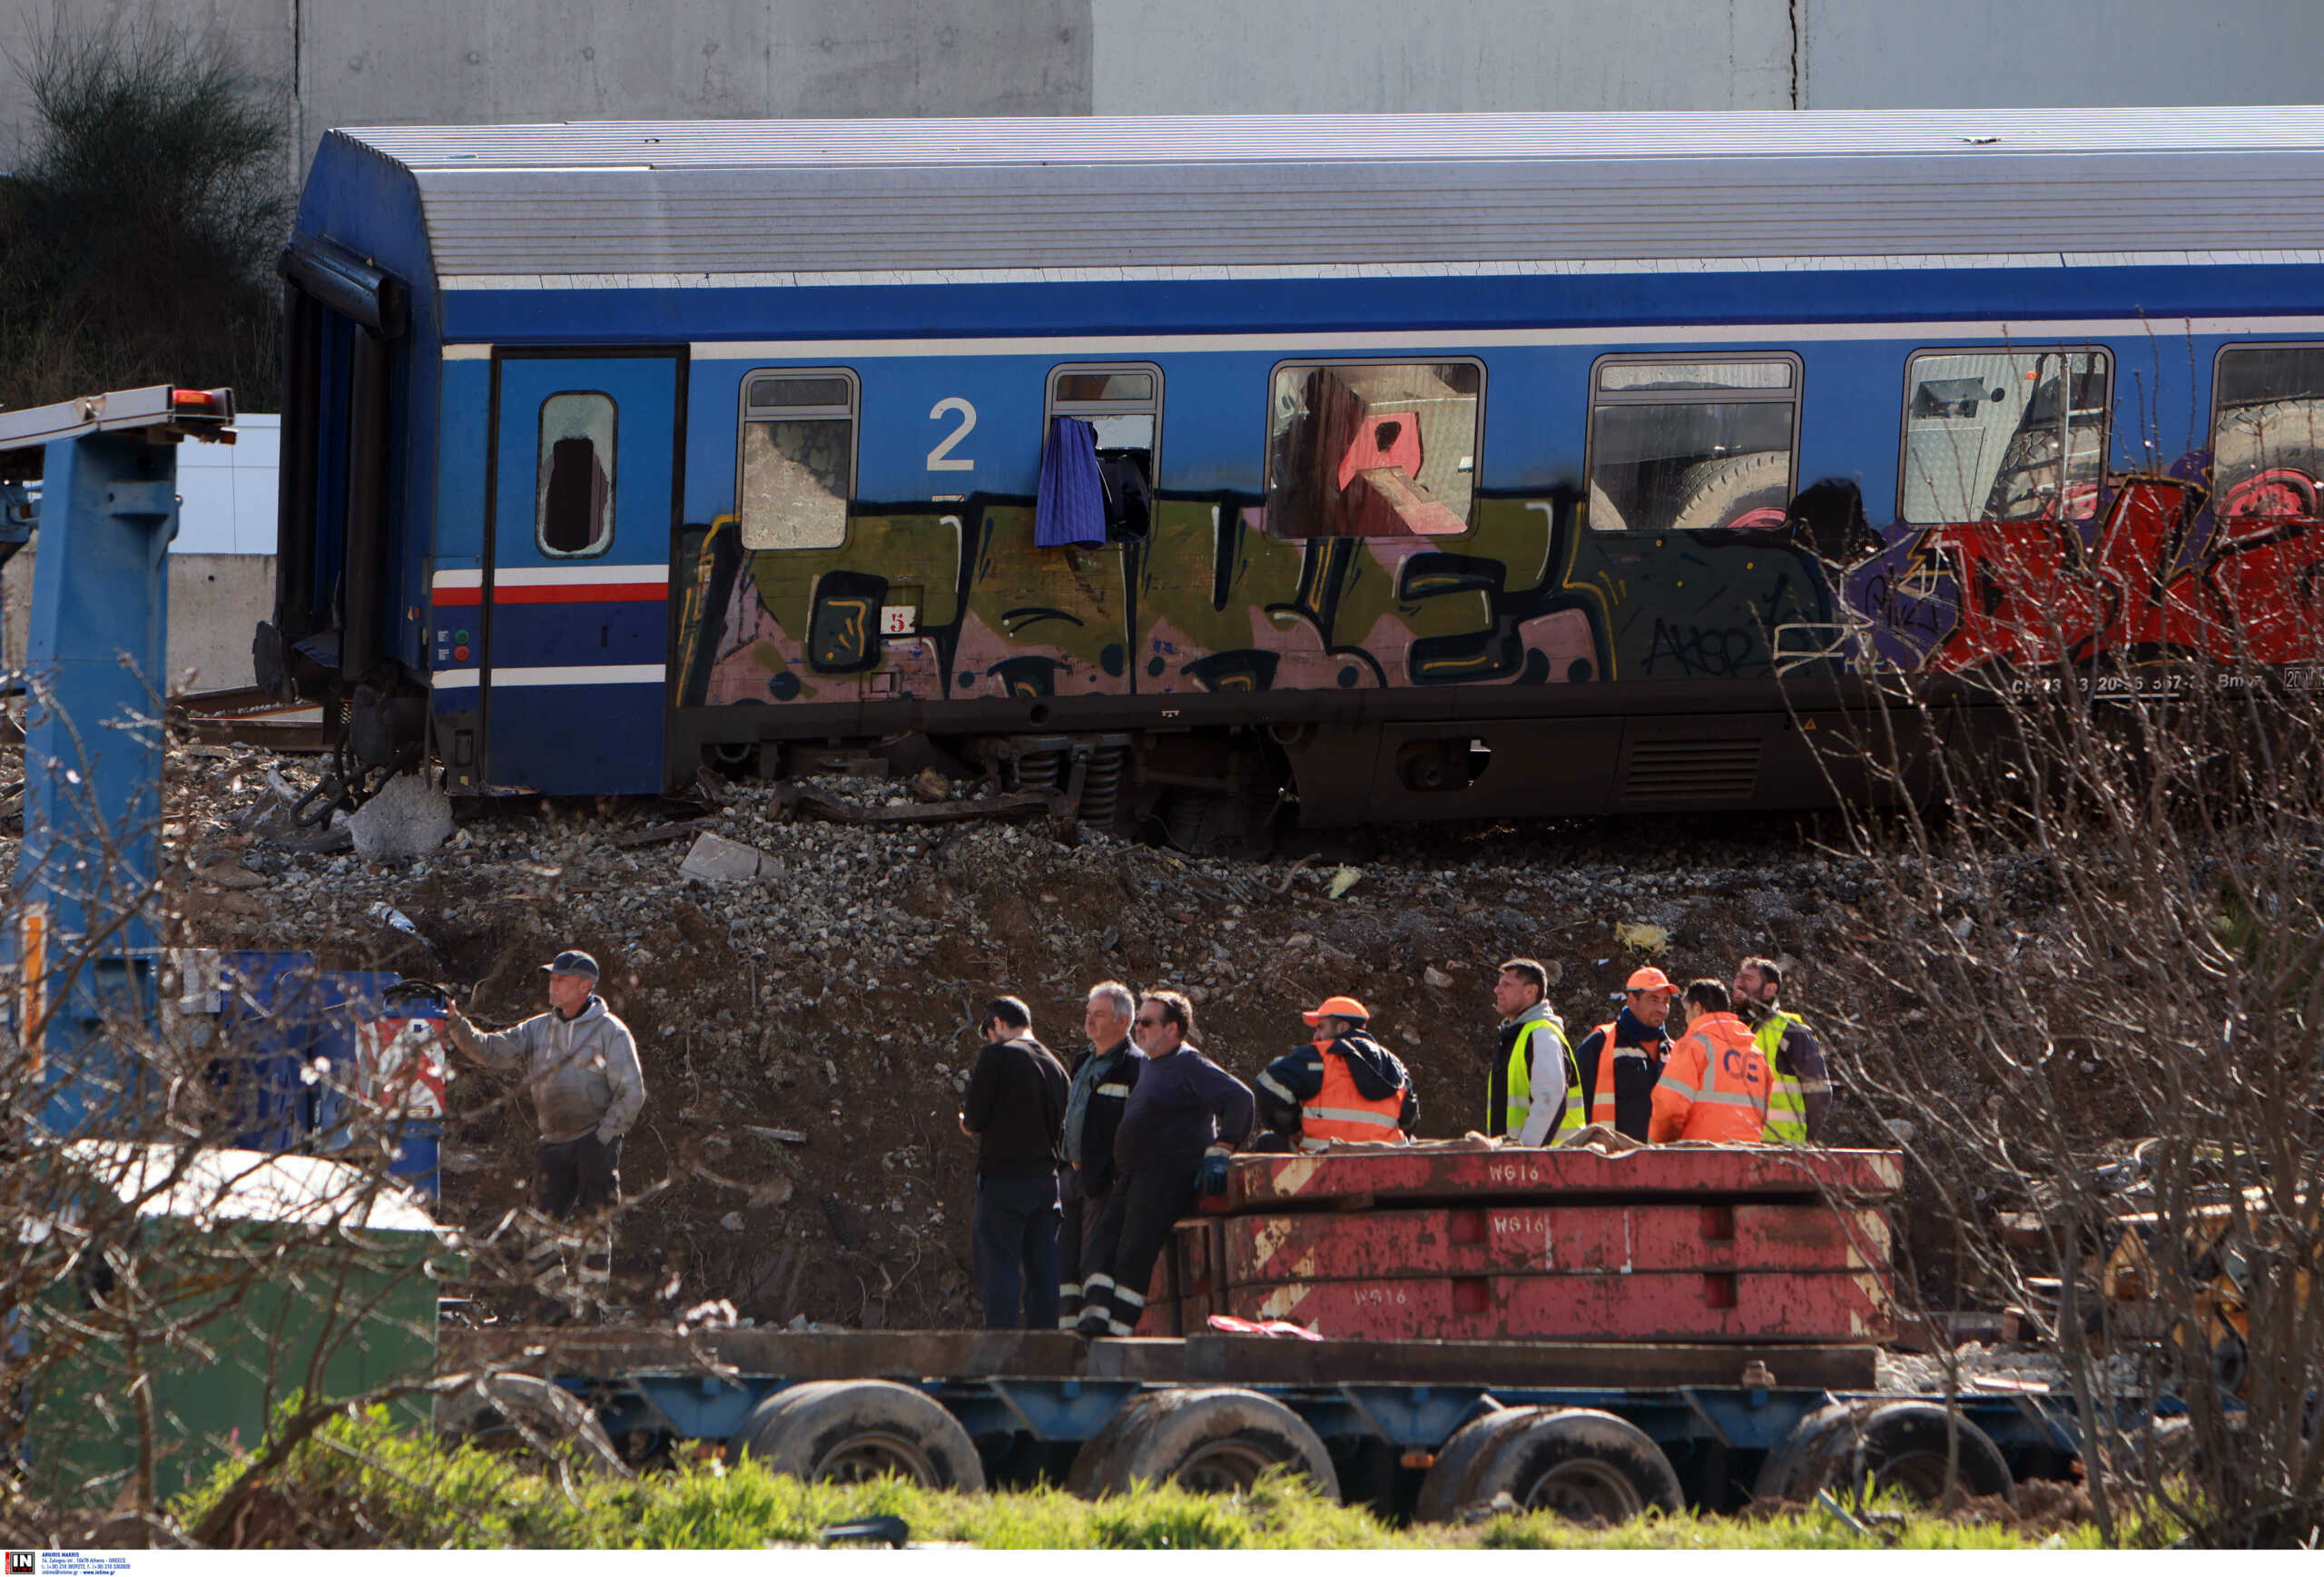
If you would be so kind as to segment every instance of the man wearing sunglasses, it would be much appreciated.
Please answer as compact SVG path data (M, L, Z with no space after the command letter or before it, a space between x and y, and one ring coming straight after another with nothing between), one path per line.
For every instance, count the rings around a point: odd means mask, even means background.
M1250 1088L1203 1055L1192 1042L1196 1024L1191 1001L1175 991L1149 991L1138 1004L1131 1033L1147 1060L1127 1100L1113 1144L1118 1175L1085 1269L1079 1332L1086 1336L1131 1336L1144 1310L1153 1269L1178 1219L1192 1209L1206 1166L1224 1167L1226 1157L1248 1138L1256 1106Z

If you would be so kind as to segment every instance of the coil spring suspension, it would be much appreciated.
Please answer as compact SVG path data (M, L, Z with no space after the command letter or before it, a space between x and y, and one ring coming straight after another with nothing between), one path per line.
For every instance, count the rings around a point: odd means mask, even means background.
M1107 825L1114 821L1128 752L1127 746L1106 746L1096 749L1089 757L1079 809L1081 820Z
M1019 755L1014 759L1015 788L1020 792L1051 793L1059 788L1066 752L1053 750Z

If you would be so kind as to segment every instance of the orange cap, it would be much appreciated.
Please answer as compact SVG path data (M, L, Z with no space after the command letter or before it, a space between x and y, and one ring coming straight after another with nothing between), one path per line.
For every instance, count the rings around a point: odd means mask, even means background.
M1680 990L1659 968L1649 966L1639 969L1630 975L1627 982L1626 990L1630 991L1661 991L1675 994Z
M1368 1021L1369 1013L1363 1004L1351 997L1340 995L1326 998L1315 1010L1302 1014L1305 1022L1312 1026L1319 1024L1322 1019L1328 1016Z

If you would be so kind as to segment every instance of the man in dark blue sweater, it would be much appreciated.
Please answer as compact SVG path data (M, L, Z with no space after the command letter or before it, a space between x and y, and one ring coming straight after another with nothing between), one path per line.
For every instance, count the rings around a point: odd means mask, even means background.
M1193 1005L1178 991L1147 992L1137 1010L1131 1033L1147 1060L1126 1105L1113 1142L1117 1178L1085 1267L1080 1333L1088 1336L1132 1335L1144 1310L1153 1269L1178 1219L1192 1209L1206 1154L1229 1154L1248 1138L1256 1111L1252 1089L1206 1057L1193 1045Z

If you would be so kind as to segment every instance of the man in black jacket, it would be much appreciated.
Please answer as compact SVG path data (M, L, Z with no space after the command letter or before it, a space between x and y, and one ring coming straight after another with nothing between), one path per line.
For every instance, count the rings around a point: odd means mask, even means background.
M1574 1047L1577 1067L1590 1123L1612 1126L1630 1138L1646 1142L1649 1130L1653 1090L1673 1048L1666 1027L1671 1006L1679 990L1660 969L1649 966L1635 971L1627 982L1623 1006L1612 1022L1597 1026Z
M1192 1043L1194 1007L1181 992L1164 991L1147 993L1137 1008L1132 1032L1147 1060L1115 1135L1116 1181L1086 1268L1079 1330L1084 1336L1130 1336L1143 1313L1155 1264L1168 1244L1176 1224L1195 1204L1200 1172L1211 1154L1223 1158L1246 1141L1252 1126L1255 1107L1249 1088L1206 1058Z
M978 1194L973 1227L976 1269L987 1329L1029 1328L1053 1327L1057 1321L1059 1195L1058 1156L1068 1085L1064 1067L1032 1036L1029 1010L1020 999L1002 996L987 1003L981 1028L986 1043L970 1077L960 1120L963 1131L979 1137Z
M1091 988L1084 1013L1088 1046L1072 1060L1061 1147L1067 1168L1060 1174L1063 1216L1059 1237L1059 1326L1070 1328L1079 1316L1085 1264L1115 1182L1114 1138L1124 1109L1145 1062L1129 1037L1137 1003L1128 986L1110 980Z

